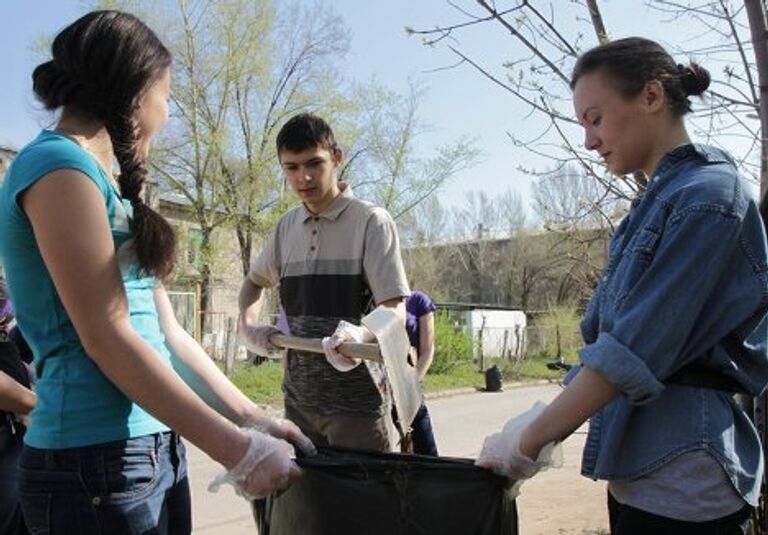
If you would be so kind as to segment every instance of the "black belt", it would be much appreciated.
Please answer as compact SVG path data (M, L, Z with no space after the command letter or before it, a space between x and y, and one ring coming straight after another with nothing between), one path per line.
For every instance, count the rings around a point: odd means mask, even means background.
M742 385L732 378L724 375L721 373L700 365L692 364L683 368L664 381L666 383L709 388L724 391L734 394L738 393L745 394L749 394Z

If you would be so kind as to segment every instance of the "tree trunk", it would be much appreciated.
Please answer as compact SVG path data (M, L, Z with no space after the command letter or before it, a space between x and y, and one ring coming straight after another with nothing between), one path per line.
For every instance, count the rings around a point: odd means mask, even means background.
M209 266L205 265L201 270L200 295L200 312L201 316L200 321L200 329L203 336L206 333L209 326L209 316L212 299L212 274Z
M206 333L209 321L209 315L211 311L212 304L213 276L211 266L212 228L201 228L202 238L200 247L203 257L203 261L200 268L201 281L200 282L200 299L199 308L201 316L200 323L201 338Z
M243 276L247 276L250 269L250 261L253 241L251 232L247 225L243 223L238 223L236 227L236 231L239 247L241 265Z
M610 41L596 0L587 0L587 4L592 22L594 28L600 45L604 44Z
M760 172L761 198L765 199L768 188L768 23L766 19L766 8L763 0L745 0L745 7L747 12L751 34L751 38L755 55L758 76L759 92L759 112L761 128L761 161Z
M766 8L763 0L745 0L745 7L748 18L758 74L759 94L759 106L761 146L760 184L761 204L760 209L764 223L768 227L768 23L766 19ZM764 456L768 457L768 397L764 393L751 404L744 403L746 409L752 407L752 415L763 445ZM768 533L768 505L766 501L766 482L764 477L760 502L757 512L757 532L763 534Z

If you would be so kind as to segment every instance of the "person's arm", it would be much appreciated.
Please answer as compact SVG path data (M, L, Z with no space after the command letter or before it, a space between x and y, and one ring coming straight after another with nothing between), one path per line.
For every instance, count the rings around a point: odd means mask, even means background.
M28 414L32 409L36 401L36 396L33 391L20 384L4 372L0 371L0 410L17 414Z
M126 395L229 469L237 465L249 448L249 435L219 415L189 388L174 371L161 360L154 349L131 326L126 295L117 261L103 197L97 186L84 174L70 169L53 171L35 183L21 198L22 208L31 222L41 254L63 304L88 355L111 382Z
M259 253L252 263L240 289L238 300L240 314L239 321L239 327L253 326L258 325L261 315L263 303L262 297L264 288L271 288L278 284L280 278L277 265L278 233L281 227L279 221L277 226L270 232L263 244Z
M245 427L254 426L275 437L284 439L300 448L306 453L314 453L315 449L310 440L302 434L298 427L287 421L273 418L255 404L234 385L213 362L198 343L178 323L166 291L161 284L155 288L154 295L161 326L171 355L174 368L182 378L206 403L220 414L238 426Z
M246 277L242 283L238 298L239 311L240 311L238 323L240 332L243 332L243 328L247 325L254 325L258 324L259 319L263 302L262 300L263 288L252 281L250 277Z
M542 447L553 441L560 441L566 438L583 424L589 417L611 401L620 394L619 390L600 374L589 368L584 367L569 384L546 408L543 413L530 424L522 433L520 440L520 452L532 459L536 459Z
M239 297L239 303L240 313L238 319L237 331L248 350L262 356L271 357L281 350L271 342L271 336L275 334L281 334L281 331L272 325L259 323L263 301L261 297L264 289L247 276L243 283Z
M210 406L227 419L240 426L269 417L256 405L231 383L200 346L178 323L166 291L162 284L155 287L154 296L161 327L171 354L174 368L189 386Z
M419 345L418 358L416 366L419 379L423 380L427 373L433 361L434 355L434 312L429 312L419 318Z
M405 330L406 317L405 300L410 293L400 252L398 235L395 223L388 212L382 208L376 208L367 222L363 263L364 273L377 304L394 310ZM368 342L376 340L373 334L365 328L364 341Z

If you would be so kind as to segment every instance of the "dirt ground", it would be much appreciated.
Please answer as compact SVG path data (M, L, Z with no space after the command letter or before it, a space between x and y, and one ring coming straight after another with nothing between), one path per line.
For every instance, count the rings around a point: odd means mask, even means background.
M519 535L605 535L609 534L606 501L606 483L601 481L595 482L580 475L581 454L585 438L586 426L567 440L564 444L564 464L562 468L541 473L523 485L517 501L519 520Z

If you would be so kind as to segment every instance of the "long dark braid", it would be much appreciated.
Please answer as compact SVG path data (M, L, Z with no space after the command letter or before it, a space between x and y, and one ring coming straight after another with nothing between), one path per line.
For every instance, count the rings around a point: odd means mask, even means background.
M125 113L118 117L112 122L106 123L106 128L110 135L115 156L120 168L118 180L123 198L131 202L133 209L132 231L135 237L135 249L138 263L141 269L162 279L170 275L174 268L175 254L171 255L165 254L166 251L175 251L176 247L175 233L167 221L144 202L143 194L147 175L146 163L139 153L138 126L132 113Z
M103 123L111 138L114 153L120 168L119 182L123 198L131 201L134 212L131 227L134 236L137 261L141 272L162 279L170 275L174 267L176 239L173 229L163 218L144 203L142 196L147 174L146 163L141 152L136 112L140 99L149 87L158 80L171 61L170 53L151 30L135 16L117 11L94 11L80 18L57 35L52 46L53 59L38 66L33 73L33 85L35 93L48 110L65 107Z

